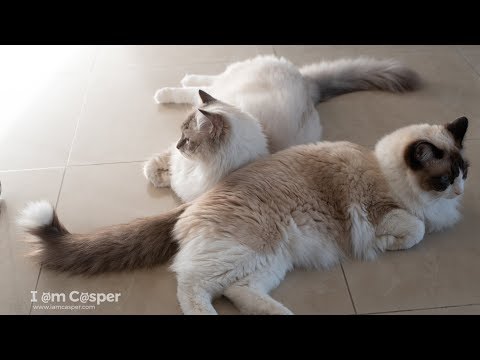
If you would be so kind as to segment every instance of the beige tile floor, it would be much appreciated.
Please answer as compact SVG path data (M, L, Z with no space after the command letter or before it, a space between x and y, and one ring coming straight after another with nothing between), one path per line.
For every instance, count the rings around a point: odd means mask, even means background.
M344 95L318 106L325 131L324 138L331 140L347 139L370 146L382 135L403 125L421 122L443 123L465 114L471 121L467 144L472 163L464 204L464 219L457 227L444 233L427 236L424 242L409 251L390 253L371 263L349 262L328 272L294 271L271 295L299 314L354 314L377 313L408 314L480 314L480 187L480 169L474 156L480 154L480 46L324 46L118 46L20 47L0 46L0 177L3 187L0 218L0 314L180 314L175 295L175 278L164 266L148 271L110 275L89 279L59 275L42 269L24 258L27 248L14 222L17 213L29 200L46 199L54 203L67 227L74 231L88 231L98 226L127 221L135 217L154 214L173 207L178 201L169 190L157 190L148 185L141 173L142 161L178 138L180 123L188 108L184 106L157 106L151 99L157 87L176 85L185 72L212 74L220 72L228 63L262 53L274 53L285 56L297 64L348 56L366 55L398 58L419 72L426 83L421 91L403 95L369 92ZM103 303L94 309L72 310L33 309L30 293L35 289L40 295L44 292L68 294L72 291L95 293L121 293L118 303ZM221 299L214 304L222 315L238 313L228 301Z

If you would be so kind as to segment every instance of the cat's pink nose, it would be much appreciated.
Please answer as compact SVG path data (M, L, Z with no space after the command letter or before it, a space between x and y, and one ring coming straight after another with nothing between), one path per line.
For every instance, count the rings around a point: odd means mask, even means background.
M463 192L463 190L459 189L455 189L455 194L457 195L461 195Z

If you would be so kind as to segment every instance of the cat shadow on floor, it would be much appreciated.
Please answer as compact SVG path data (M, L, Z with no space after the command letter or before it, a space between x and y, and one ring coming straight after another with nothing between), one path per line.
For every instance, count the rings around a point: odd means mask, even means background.
M146 183L146 190L149 196L150 197L158 199L163 199L169 197L174 199L176 205L178 205L182 204L182 202L180 198L169 188L158 188L154 186L150 183Z

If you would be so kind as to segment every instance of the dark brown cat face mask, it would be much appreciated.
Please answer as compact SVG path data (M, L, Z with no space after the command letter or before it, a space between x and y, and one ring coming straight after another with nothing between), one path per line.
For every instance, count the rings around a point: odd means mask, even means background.
M453 198L463 193L464 187L464 183L468 174L469 163L462 154L463 142L468 126L468 119L464 116L452 122L445 125L445 133L454 139L454 145L447 147L445 145L439 146L428 140L420 139L412 143L406 148L404 156L406 162L410 169L413 170L420 186L424 191L442 193L442 197Z

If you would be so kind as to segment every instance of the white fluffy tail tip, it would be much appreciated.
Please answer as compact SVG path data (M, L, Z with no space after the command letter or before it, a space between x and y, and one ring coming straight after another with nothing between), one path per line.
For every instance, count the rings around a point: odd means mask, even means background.
M34 229L43 226L52 224L53 220L54 213L54 209L52 205L47 201L37 201L28 203L26 207L22 211L17 221L17 224L27 229Z

